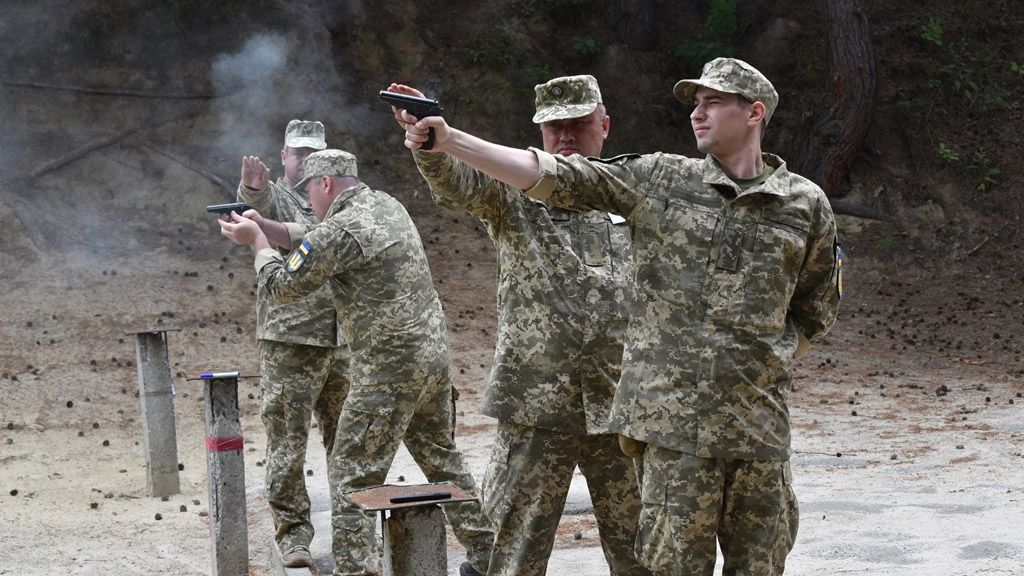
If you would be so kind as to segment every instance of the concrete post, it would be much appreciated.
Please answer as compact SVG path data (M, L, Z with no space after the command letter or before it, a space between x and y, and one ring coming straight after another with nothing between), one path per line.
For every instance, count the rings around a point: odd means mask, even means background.
M348 497L364 511L381 512L384 543L384 576L437 576L447 574L447 551L444 519L440 505L476 500L462 489L448 482L414 485L384 485L348 493Z
M238 372L200 374L200 378L204 380L204 388L209 499L209 517L212 540L213 562L212 576L248 576L248 544L244 469L243 442L238 405Z
M420 507L392 510L383 525L384 554L384 576L435 576L447 574L447 552L444 516L441 507L435 504Z
M174 388L170 373L165 330L131 332L136 338L140 406L147 474L147 492L152 497L169 496L180 492L176 433L176 424L173 399Z

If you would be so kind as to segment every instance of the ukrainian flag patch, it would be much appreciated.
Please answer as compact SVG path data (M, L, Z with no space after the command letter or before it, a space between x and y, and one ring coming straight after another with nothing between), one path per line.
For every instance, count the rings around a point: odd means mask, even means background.
M312 248L307 241L303 240L299 247L290 254L286 263L285 269L288 273L292 273L298 270L304 263L309 255L312 251Z
M837 293L839 300L843 299L844 281L843 276L844 254L840 245L837 240L835 243L835 252Z

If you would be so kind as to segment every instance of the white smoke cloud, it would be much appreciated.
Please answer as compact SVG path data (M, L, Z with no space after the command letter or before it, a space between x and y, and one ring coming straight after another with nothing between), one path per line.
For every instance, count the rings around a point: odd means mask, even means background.
M230 162L248 154L262 155L264 159L280 150L284 127L281 118L293 114L296 107L294 88L289 81L289 46L287 40L279 35L264 34L249 38L238 52L216 56L211 65L211 77L218 99L215 107L219 120L216 141L217 153Z

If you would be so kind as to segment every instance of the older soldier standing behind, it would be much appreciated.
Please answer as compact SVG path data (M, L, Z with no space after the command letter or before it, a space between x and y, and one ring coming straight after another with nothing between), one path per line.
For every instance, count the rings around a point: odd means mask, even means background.
M279 305L261 285L257 294L257 347L260 363L260 414L267 434L266 487L276 533L275 538L286 567L313 566L309 548L314 532L310 517L310 502L303 473L311 413L315 412L327 454L332 451L337 420L348 389L348 348L337 329L337 316L329 290L323 288L294 303ZM305 191L295 186L302 177L303 160L311 153L326 148L324 125L319 122L292 120L287 126L281 156L284 173L282 178L269 183L269 168L255 156L244 157L237 199L253 207L260 215L274 220L315 224L316 220Z
M329 466L332 507L333 547L336 576L360 576L378 574L379 552L374 531L374 515L362 512L345 493L382 484L401 441L431 482L449 481L474 495L477 486L454 442L455 420L453 389L449 373L450 358L445 318L418 233L405 208L396 200L359 182L355 156L340 150L325 150L310 155L305 162L305 176L298 186L305 187L320 224L311 228L262 220L258 223L234 214L232 222L221 220L222 233L238 244L249 244L254 249L260 286L281 302L296 301L328 284L352 353L351 372L352 385L341 414ZM473 576L486 571L494 536L478 501L446 505L444 510L470 560L459 568L463 576ZM298 246L284 261L276 250L271 250L263 228L276 244L291 243Z
M690 117L698 148L709 156L700 160L660 153L602 160L501 147L448 127L442 118L426 118L407 128L406 145L415 149L426 140L428 127L435 130L434 150L448 153L540 199L568 208L610 210L627 216L633 233L636 303L629 321L621 375L612 412L613 430L648 444L644 457L643 504L637 542L639 560L659 575L706 575L714 572L717 540L724 554L723 575L765 576L782 574L797 532L798 514L790 466L790 424L787 403L792 377L792 361L802 343L823 338L835 320L841 295L841 254L830 204L819 186L789 171L780 157L761 152L761 138L779 99L770 81L744 61L720 57L705 65L701 78L679 81L673 90L678 99L695 107Z
M486 510L496 527L489 576L544 576L574 469L578 466L587 479L604 554L613 575L636 576L648 573L636 560L633 545L640 508L639 489L632 460L620 451L615 434L609 428L609 416L619 371L629 299L630 249L626 219L610 213L569 211L523 196L519 191L448 156L415 151L414 157L438 204L453 210L467 210L485 223L497 249L499 322L494 361L481 412L499 420L496 438L482 488ZM611 125L595 78L588 75L556 78L536 86L536 114L545 150L553 154L599 156ZM421 92L394 84L390 89L421 97ZM395 115L404 124L400 110Z

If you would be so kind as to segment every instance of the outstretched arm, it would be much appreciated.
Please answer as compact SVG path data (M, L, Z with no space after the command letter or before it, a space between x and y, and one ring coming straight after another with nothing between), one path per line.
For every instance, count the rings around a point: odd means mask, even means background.
M290 250L294 247L289 230L286 224L262 216L255 210L248 210L241 215L245 218L248 218L256 223L269 242L277 246Z
M396 120L405 127L405 147L414 150L419 149L427 139L429 129L433 128L435 141L430 152L444 152L501 181L523 190L531 188L537 183L541 176L539 163L535 154L531 151L507 147L487 141L448 126L443 117L431 117L420 120L403 110L396 110ZM387 90L422 97L422 92L401 84L391 84Z

